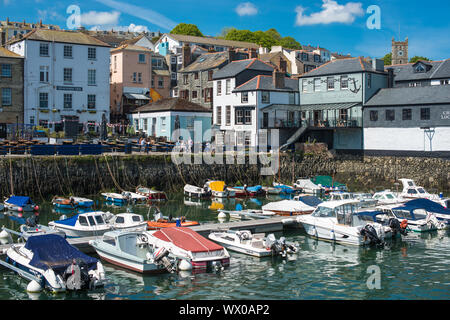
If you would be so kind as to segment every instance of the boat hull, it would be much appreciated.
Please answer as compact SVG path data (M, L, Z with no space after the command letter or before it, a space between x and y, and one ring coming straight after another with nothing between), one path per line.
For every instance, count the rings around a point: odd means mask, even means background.
M92 230L84 230L69 228L63 225L51 223L50 221L49 226L65 233L67 238L74 238L85 237L100 236L104 234L106 232L111 230L111 228L98 229Z

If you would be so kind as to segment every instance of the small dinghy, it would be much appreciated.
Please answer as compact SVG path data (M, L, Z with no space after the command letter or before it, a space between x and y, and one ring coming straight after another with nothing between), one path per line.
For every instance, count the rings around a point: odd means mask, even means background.
M207 181L206 185L208 189L212 194L213 197L222 198L234 198L236 195L234 191L227 190L227 187L224 181Z
M81 213L69 218L61 220L48 222L48 225L52 228L62 231L69 237L80 237L99 236L112 229L111 225L106 223L105 218L104 220L106 214L103 212L88 212L84 213Z
M171 215L168 217L163 216L161 212L157 212L154 216L154 220L151 220L147 221L147 229L150 230L158 230L163 228L178 227L183 227L196 226L200 224L196 221L189 221L184 217L178 217L174 219Z
M221 245L229 250L257 257L274 256L280 255L284 257L288 254L292 254L298 251L297 247L291 243L287 243L284 237L281 237L278 241L272 233L266 237L264 233L253 234L247 230L241 230L237 231L233 230L229 230L226 232L214 232L209 234L208 238Z
M273 187L280 190L280 194L293 194L297 192L297 191L294 187L285 185L278 183L274 182L273 185Z
M262 187L263 189L266 193L266 194L271 195L277 195L281 193L282 193L282 189L281 188L269 187Z
M263 213L274 213L281 216L287 216L300 215L312 213L315 209L315 207L309 205L301 201L295 200L281 200L283 201L272 202L262 206Z
M143 195L127 191L123 191L125 192L122 192L122 195L126 197L128 202L139 203L145 202L147 201L147 197Z
M43 288L49 289L54 292L63 292L67 290L80 290L93 289L105 285L105 272L102 263L96 259L86 255L68 243L65 239L60 236L51 234L52 235L42 235L29 237L25 244L16 244L11 246L6 252L6 264L2 264L28 279L35 279L29 285L28 290L38 291Z
M115 204L124 204L128 202L129 200L130 199L126 196L122 194L114 193L101 193L101 195L107 200L105 201L111 202Z
M55 208L62 209L74 209L77 207L77 203L71 198L67 198L56 196L52 198L52 203Z
M189 228L172 227L153 232L147 232L149 236L148 239L149 243L157 248L161 248L162 247L168 250L172 256L185 260L184 266L180 263L180 270L184 269L189 266L194 269L207 271L206 270L211 268L217 270L229 266L230 260L230 256L228 252L224 247L217 244L202 236L196 232Z
M227 187L227 190L235 193L235 197L240 198L245 198L249 196L248 192L246 190L244 186L244 188L234 187Z
M198 187L193 185L186 184L184 187L184 194L190 197L201 198L207 198L211 197L211 192L206 186L203 188Z
M153 190L149 188L141 186L138 186L136 189L136 193L143 196L147 197L148 200L153 201L162 201L167 200L167 196L165 192L161 191Z
M102 238L90 241L89 244L94 247L98 255L104 260L115 265L140 273L152 273L175 272L177 264L177 259L172 257L168 257L169 251L163 248L156 249L148 243L148 235L138 231L128 231L118 230L105 233Z
M4 203L5 208L8 210L20 212L27 212L38 211L39 207L32 201L30 197L22 196L11 196L11 197L5 200Z

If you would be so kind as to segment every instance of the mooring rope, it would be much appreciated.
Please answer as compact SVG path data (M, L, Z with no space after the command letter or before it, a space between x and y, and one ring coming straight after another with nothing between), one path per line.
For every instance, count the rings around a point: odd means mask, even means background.
M108 170L113 181L113 182L117 188L123 192L124 191L118 184L111 171L107 158L106 154L104 155Z

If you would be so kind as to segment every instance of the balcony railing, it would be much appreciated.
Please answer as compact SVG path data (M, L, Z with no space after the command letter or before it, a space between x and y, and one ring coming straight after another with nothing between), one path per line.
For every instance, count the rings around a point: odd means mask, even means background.
M275 128L284 129L305 127L326 128L358 128L362 127L362 117L349 117L349 118L325 120L317 119L290 120L275 118L269 118L268 124L263 122L263 128L266 129Z

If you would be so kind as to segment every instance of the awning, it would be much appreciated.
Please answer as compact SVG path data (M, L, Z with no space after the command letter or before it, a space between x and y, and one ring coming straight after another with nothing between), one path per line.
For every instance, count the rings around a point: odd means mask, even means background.
M124 93L124 95L127 99L142 100L150 100L150 98L142 94L126 93Z

